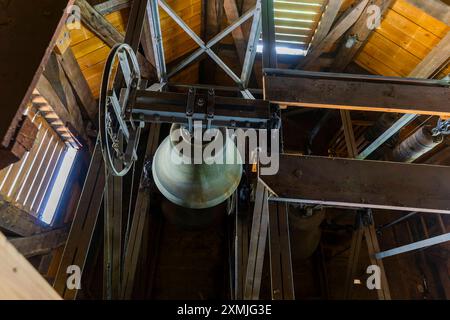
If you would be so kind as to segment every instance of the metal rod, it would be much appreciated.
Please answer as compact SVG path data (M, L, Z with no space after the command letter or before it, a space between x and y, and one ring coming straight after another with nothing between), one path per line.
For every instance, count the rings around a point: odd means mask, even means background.
M387 130L374 141L363 151L355 158L361 160L365 159L390 138L399 131L410 122L418 116L414 114L406 114L398 120Z
M241 90L241 92L242 96L246 99L255 99L255 98L252 94L248 89L244 89L246 90Z
M159 4L174 21L194 40L223 70L239 85L241 85L241 81L239 77L216 55L211 49L207 47L201 38L188 26L164 0L159 0Z
M380 231L384 229L388 228L401 222L411 217L412 216L417 214L419 212L411 212L387 224L381 226L377 228L377 231Z
M158 78L160 82L166 81L167 77L166 65L165 61L163 44L158 5L158 0L151 0L147 2L147 11L151 17L149 22L152 39L153 49L155 57L155 63L157 71Z
M403 246L391 249L386 251L380 252L375 254L376 259L381 259L399 254L419 249L427 247L445 242L450 241L450 232L442 235L430 238Z
M251 71L253 67L257 51L257 46L262 27L261 20L261 0L258 0L256 4L250 33L245 57L241 75L241 80L244 88L248 87L248 83L251 75Z
M222 91L239 92L242 90L241 89L237 87L227 86L211 85L197 84L186 84L171 82L170 81L167 85L170 87L191 88L203 89L206 90L213 89L217 91ZM253 94L263 94L263 93L262 89L251 88L247 88L247 90L251 92ZM309 108L306 110L314 110L310 108ZM298 110L302 110L299 108L295 109Z
M168 76L170 78L184 68L194 61L199 57L206 51L205 47L207 48L211 48L239 26L246 21L252 16L254 16L255 8L248 11L231 25L223 30L209 41L205 46L198 49L193 53L181 62L172 70L170 72Z

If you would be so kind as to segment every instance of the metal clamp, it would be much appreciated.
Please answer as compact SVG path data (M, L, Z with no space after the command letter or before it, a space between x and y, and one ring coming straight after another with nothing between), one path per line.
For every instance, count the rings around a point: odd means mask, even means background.
M435 128L432 129L432 132L433 136L446 135L450 135L450 119L445 120L441 119L439 119Z
M188 122L188 128L189 132L193 132L193 121L194 107L196 96L196 89L194 88L190 88L188 94L188 96L186 108L186 115Z
M208 90L207 103L207 129L210 129L211 127L212 120L214 119L215 99L215 93L213 89L209 89L211 90Z

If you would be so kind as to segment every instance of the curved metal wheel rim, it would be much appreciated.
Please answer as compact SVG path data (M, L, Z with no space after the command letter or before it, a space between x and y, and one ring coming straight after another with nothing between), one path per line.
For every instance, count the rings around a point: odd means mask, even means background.
M131 168L134 162L133 157L127 162L121 170L117 170L114 163L115 156L114 158L111 153L116 151L112 150L108 140L108 135L106 125L106 114L108 110L108 104L107 100L108 96L109 82L113 70L112 66L119 57L118 54L121 50L124 50L130 59L133 65L132 76L138 78L140 75L139 65L136 57L130 46L126 44L117 44L112 49L105 64L102 80L99 103L99 125L101 141L101 146L104 159L107 166L111 171L114 176L124 176ZM121 136L125 136L123 132L120 128L117 132L121 132ZM136 136L139 137L139 131Z

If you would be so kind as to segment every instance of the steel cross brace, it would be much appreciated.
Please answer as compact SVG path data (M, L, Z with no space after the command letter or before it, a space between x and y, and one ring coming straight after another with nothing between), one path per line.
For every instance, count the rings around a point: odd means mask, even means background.
M198 49L169 72L167 76L168 79L194 61L204 53L208 54L217 65L222 68L233 81L238 85L244 98L250 99L254 99L247 86L256 53L256 46L261 28L261 1L257 0L256 6L245 13L236 21L214 37L206 44L177 14L164 0L158 0L159 4L174 21L201 47ZM211 48L234 30L253 16L253 20L250 37L241 77L237 76ZM158 41L157 46L162 46L162 42ZM153 21L157 18L154 14ZM153 12L158 11L153 9ZM159 40L159 38L154 39Z

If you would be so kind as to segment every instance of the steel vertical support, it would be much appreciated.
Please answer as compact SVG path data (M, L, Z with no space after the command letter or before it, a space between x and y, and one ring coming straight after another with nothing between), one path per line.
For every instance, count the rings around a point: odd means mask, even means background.
M155 55L155 62L159 81L162 82L167 80L167 74L164 53L160 21L158 4L158 0L149 0L147 4L147 11L149 15L149 22L152 39L153 47L153 51Z
M274 7L273 0L262 0L262 20L263 54L263 68L277 68L277 61L276 42L275 35L274 12Z
M261 20L261 0L257 0L255 9L251 28L245 57L241 75L241 81L244 88L247 88L251 73L254 63L257 51L257 46L262 27Z

